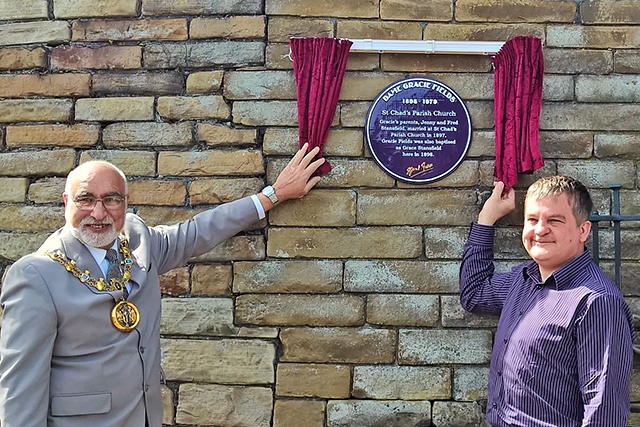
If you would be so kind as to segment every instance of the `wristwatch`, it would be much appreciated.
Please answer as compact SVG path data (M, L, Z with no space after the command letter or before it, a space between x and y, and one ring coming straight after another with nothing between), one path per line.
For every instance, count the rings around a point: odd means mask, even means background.
M278 203L278 199L276 195L275 190L271 185L264 187L264 189L260 192L264 195L275 205Z

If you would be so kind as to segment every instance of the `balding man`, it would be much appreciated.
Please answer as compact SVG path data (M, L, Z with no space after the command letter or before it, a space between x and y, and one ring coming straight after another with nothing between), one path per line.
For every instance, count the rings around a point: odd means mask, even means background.
M267 186L261 193L218 206L182 223L170 226L149 227L137 216L126 212L128 195L126 177L118 168L108 162L94 161L82 164L68 174L64 195L66 225L50 236L37 252L23 257L8 269L2 288L0 302L4 310L0 335L0 424L4 427L48 426L53 427L160 427L162 423L160 348L160 321L161 299L159 275L184 264L192 257L202 254L261 219L276 203L305 195L321 178L312 175L325 159L311 160L318 154L318 147L308 152L306 144L298 151L271 186Z

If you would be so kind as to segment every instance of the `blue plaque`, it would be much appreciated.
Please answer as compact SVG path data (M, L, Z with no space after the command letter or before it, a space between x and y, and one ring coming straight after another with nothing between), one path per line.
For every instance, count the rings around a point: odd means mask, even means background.
M472 130L470 115L465 104L455 91L443 83L426 77L411 77L396 81L384 89L373 101L366 116L365 131L366 142L374 161L390 176L404 182L418 184L431 183L441 179L453 172L460 164L466 155L470 146Z

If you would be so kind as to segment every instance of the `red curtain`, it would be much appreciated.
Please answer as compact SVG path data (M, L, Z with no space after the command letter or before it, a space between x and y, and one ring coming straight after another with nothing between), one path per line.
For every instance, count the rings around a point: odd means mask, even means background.
M541 39L531 36L520 36L508 40L494 57L492 61L495 68L494 79L494 99L495 145L496 154L494 172L494 176L505 183L505 191L517 184L518 173L531 173L544 165L544 161L539 149L538 141L544 67Z
M309 142L309 149L320 147L318 158L323 156L323 149L335 114L349 51L352 44L351 40L326 37L311 37L307 38L289 38L292 56L294 76L297 84L297 102L299 129L299 146L301 147L305 142ZM329 162L325 162L316 173L322 175L332 170Z

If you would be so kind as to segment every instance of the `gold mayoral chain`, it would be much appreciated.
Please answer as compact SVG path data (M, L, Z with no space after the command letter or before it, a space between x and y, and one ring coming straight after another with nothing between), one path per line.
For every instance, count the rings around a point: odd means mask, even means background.
M110 278L108 283L102 278L96 279L90 276L89 270L81 271L77 266L75 260L68 260L60 249L53 252L49 251L45 252L51 259L60 263L69 272L81 282L94 288L99 291L114 292L112 291L123 290L123 296L115 305L111 311L111 320L114 326L119 330L125 332L130 332L138 325L140 318L139 309L131 302L126 300L128 293L126 288L126 284L131 277L131 271L133 263L131 256L131 252L128 246L128 241L125 234L118 235L119 244L118 242L119 250L122 254L124 259L122 263L123 267L123 272L122 279Z

